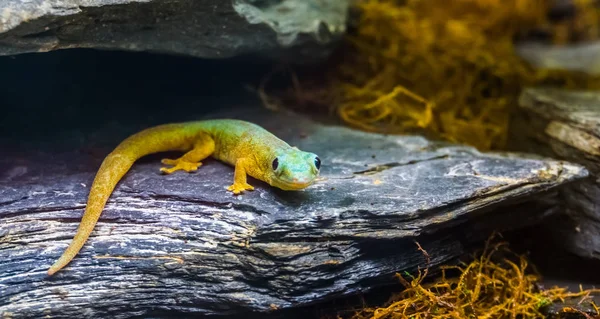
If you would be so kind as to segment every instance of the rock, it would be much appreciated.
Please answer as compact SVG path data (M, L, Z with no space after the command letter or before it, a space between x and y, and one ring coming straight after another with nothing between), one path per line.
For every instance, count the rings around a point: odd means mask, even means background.
M547 44L531 42L516 44L516 53L529 63L537 68L546 69L555 69L586 73L592 76L597 76L600 72L600 42L589 42L567 45L569 46L558 46Z
M511 131L514 150L533 151L541 155L554 157L582 164L589 170L590 176L584 182L575 184L564 189L562 193L565 203L566 218L561 218L561 221L548 226L552 228L557 238L570 251L580 256L590 258L600 259L600 184L598 179L600 172L600 95L595 92L573 91L545 88L528 88L522 93L519 103L521 110L514 119Z
M257 54L285 58L295 62L319 60L327 56L344 31L349 4L348 0L330 1L308 0L177 0L173 1L159 0L140 1L128 0L39 0L30 1L6 0L0 2L0 55L9 55L30 52L41 52L69 48L89 48L155 52L207 58L222 58L248 54Z
M394 282L395 272L412 272L425 265L423 255L416 249L415 240L430 254L432 267L453 260L495 230L513 229L536 223L555 210L557 189L588 174L583 167L561 161L525 158L514 154L482 154L471 148L430 141L420 136L383 136L319 123L294 115L253 110L246 114L236 111L237 117L258 123L299 148L315 152L323 159L322 180L302 192L283 192L254 180L255 191L236 198L225 190L233 178L233 168L213 160L207 160L198 172L161 175L158 170L160 156L150 156L137 162L117 187L88 242L71 264L51 278L45 272L68 245L79 223L89 187L99 164L111 148L86 152L73 150L60 152L48 143L45 148L11 152L0 158L0 268L0 314L4 317L100 318L157 317L168 315L239 314L248 311L268 312L278 309L289 309L363 291ZM84 138L113 136L112 147L125 137L124 130L106 129ZM545 199L546 203L530 205L532 198Z

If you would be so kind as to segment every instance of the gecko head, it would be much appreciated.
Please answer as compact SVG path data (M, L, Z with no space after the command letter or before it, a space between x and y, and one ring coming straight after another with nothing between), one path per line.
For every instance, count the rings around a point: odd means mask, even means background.
M294 147L292 149L279 154L272 159L269 170L267 174L268 176L269 184L284 190L298 190L303 189L313 184L319 173L321 165L321 161L317 155L313 153L301 151Z

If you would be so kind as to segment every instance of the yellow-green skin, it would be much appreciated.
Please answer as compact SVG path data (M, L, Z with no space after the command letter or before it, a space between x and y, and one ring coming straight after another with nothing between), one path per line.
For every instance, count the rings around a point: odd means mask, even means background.
M48 270L48 274L52 275L65 266L75 257L91 233L107 201L116 185L137 159L149 154L167 151L181 151L186 153L178 159L163 159L162 163L171 167L161 167L161 172L168 174L181 170L188 172L194 172L202 165L201 161L210 156L229 164L235 166L234 179L233 184L227 189L235 194L254 189L247 181L247 175L266 182L272 186L285 190L298 190L306 188L314 182L319 173L320 161L315 154L298 150L296 147L292 147L258 125L240 120L223 119L161 125L147 129L128 137L106 157L100 167L92 184L85 212L74 239L58 261Z

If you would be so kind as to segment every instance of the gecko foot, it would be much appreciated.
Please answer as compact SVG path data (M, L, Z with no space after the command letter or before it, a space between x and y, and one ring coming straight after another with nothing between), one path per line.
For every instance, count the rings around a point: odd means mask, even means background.
M166 174L170 174L178 170L183 170L187 172L193 172L197 170L202 164L201 162L194 163L190 162L187 162L180 159L165 159L161 160L162 164L174 166L170 168L163 167L159 170L162 172Z
M250 191L254 190L254 187L246 183L242 184L238 183L234 183L234 184L228 187L227 190L232 192L237 195L247 190L251 190Z

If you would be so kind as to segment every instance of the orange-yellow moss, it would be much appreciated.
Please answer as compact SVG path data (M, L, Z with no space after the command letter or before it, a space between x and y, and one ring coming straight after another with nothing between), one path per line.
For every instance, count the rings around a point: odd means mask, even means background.
M540 310L551 303L569 298L581 298L579 302L586 302L592 293L599 291L585 290L575 293L570 293L565 289L556 287L546 290L536 289L536 283L540 278L532 270L524 256L517 256L511 253L503 241L492 244L491 237L483 251L469 264L442 268L442 274L435 282L424 284L423 281L427 275L427 267L409 282L403 275L396 275L405 288L402 292L392 297L388 304L382 307L366 308L347 317L353 319L460 319L469 318L490 319L513 318L544 318ZM458 270L459 275L451 277L446 275L448 270ZM577 312L578 310L565 307L564 312ZM590 301L599 317L600 309ZM426 252L419 247L428 261L429 257ZM502 255L498 256L499 251Z
M552 24L547 19L550 0L357 0L354 5L360 16L331 62L333 66L325 85L321 83L311 86L307 77L293 83L295 102L315 102L331 106L345 123L367 131L391 133L403 133L416 130L432 133L451 141L470 144L482 149L502 148L506 142L509 119L521 89L525 86L540 84L551 84L569 88L600 88L600 80L565 72L533 69L514 52L514 39L523 32L534 29L545 30L554 36L554 44L597 38L599 11L592 0L576 0L578 11L576 18ZM298 93L301 82L305 89ZM268 101L263 91L263 100Z
M569 80L567 75L533 70L514 53L513 39L521 31L545 25L548 3L544 0L462 0L458 1L436 0L395 1L391 0L360 0L356 5L362 14L355 33L348 36L351 52L339 67L334 87L338 97L338 114L348 123L366 130L402 133L414 127L426 128L451 141L468 143L483 149L497 148L505 145L511 106L515 105L520 90L523 86L541 83L552 78L565 81ZM578 0L580 8L590 9L590 1ZM597 11L582 11L592 18L597 17ZM581 86L581 83L563 83L569 86ZM407 101L399 94L412 97L412 101Z

